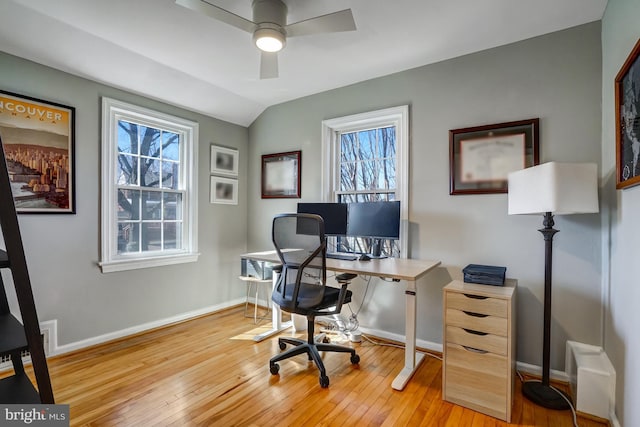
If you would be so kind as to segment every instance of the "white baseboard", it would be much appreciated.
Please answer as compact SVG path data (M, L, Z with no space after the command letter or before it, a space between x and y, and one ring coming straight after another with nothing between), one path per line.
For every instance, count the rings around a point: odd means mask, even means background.
M405 336L403 335L391 333L384 331L360 326L359 328L364 334L368 334L385 339L397 342L404 343L406 342ZM442 353L443 348L442 344L438 343L434 343L429 341L417 339L416 344L417 347L425 349Z
M164 326L221 310L244 303L245 298L239 298L224 303L206 307L166 318L146 323L117 331L94 337L62 345L58 345L57 340L57 329L55 334L51 334L49 344L50 356L55 356L106 342L138 333L152 329Z
M539 366L525 363L521 362L516 362L516 369L521 372L530 374L542 377L542 368ZM569 383L569 377L566 372L550 369L550 378L556 380Z

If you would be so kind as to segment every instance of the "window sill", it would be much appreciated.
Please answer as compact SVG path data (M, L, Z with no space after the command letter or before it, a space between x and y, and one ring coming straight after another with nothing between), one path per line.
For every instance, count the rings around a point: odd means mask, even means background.
M141 258L118 260L97 263L101 269L102 273L107 273L130 270L163 266L186 263L196 262L200 254L198 253L187 253L189 254L184 254L164 256L145 258Z

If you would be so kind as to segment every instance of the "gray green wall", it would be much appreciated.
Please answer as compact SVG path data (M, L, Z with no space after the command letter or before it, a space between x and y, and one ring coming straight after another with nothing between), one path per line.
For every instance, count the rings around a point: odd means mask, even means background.
M247 196L246 176L248 139L247 129L80 78L0 52L0 89L76 107L76 136L75 147L77 215L20 215L19 220L40 321L58 320L59 346L85 344L131 332L144 325L155 325L187 314L226 306L244 295L244 289L237 282L239 264L238 255L246 250ZM100 172L101 96L106 96L199 122L198 197L198 235L200 258L196 263L103 274L98 267L100 240ZM238 149L240 154L239 200L238 206L209 204L209 147L212 142ZM10 277L3 271L3 279L10 281Z
M541 365L543 280L544 276L544 242L537 229L542 227L542 216L507 216L507 194L449 196L448 130L452 129L539 117L541 126L540 149L542 161L600 162L601 107L600 102L601 69L600 22L571 29L369 81L270 107L249 127L248 200L248 249L261 250L271 247L269 235L271 217L276 213L295 210L297 199L260 199L260 155L302 149L302 201L312 201L320 199L321 120L405 104L410 104L410 257L442 260L444 268L419 282L417 336L421 345L438 348L442 341L442 319L441 288L467 264L476 263L507 266L507 275L519 280L517 298L518 362ZM552 337L552 369L564 371L564 348L567 339L601 345L601 243L599 214L588 215L556 217L556 228L560 230L554 241L554 279ZM404 296L401 285L376 282L367 295L367 303L358 317L362 325L390 336L404 336ZM356 303L363 294L364 282L355 282Z
M636 0L609 0L602 22L603 79L601 84L603 109L602 120L602 167L606 208L603 213L603 259L605 308L605 349L616 370L616 414L622 426L640 426L640 408L637 403L640 394L640 337L638 330L640 323L640 282L640 265L638 261L638 242L640 238L640 228L637 215L640 211L640 186L615 191L616 164L615 159L615 126L614 79L636 43L640 38L640 2Z

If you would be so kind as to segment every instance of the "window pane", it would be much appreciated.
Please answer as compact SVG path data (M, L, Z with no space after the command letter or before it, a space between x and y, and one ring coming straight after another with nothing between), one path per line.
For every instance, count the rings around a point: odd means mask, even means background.
M140 191L136 190L130 190L118 189L118 220L138 220L140 217Z
M340 184L340 191L352 191L356 189L355 179L356 169L356 164L352 162L347 163L342 163L341 167Z
M117 237L118 247L118 253L124 253L139 252L139 224L135 223L118 223L118 233Z
M120 120L118 123L117 135L118 141L118 152L123 153L138 154L138 127L136 124Z
M161 132L159 129L144 126L140 126L139 132L141 137L140 142L140 154L146 156L158 158L160 157L161 138L160 140Z
M357 159L356 152L355 133L345 133L340 135L341 141L340 147L341 155L341 162L353 161Z
M376 157L376 130L370 130L366 131L362 131L358 133L359 147L358 155L360 159L364 160L373 159Z
M180 227L178 226L182 224L174 223L164 223L163 228L164 226L164 249L175 249L180 248L181 236L178 235Z
M116 181L118 185L138 185L138 157L122 154L121 153L118 157L117 173L116 177L117 177Z
M158 188L160 184L160 161L156 159L142 158L141 161L141 176L143 180L140 184L142 187L153 188Z
M162 222L151 222L149 223L142 223L142 251L156 251L162 249L161 241L162 237Z
M395 157L396 139L395 131L395 127L388 127L379 129L379 140L378 138L379 156L382 158L386 158Z
M162 207L161 206L161 198L162 194L160 192L156 192L142 191L142 220L148 220L152 219L157 220L161 220Z
M163 131L162 136L162 141L163 147L162 158L170 160L179 161L179 145L180 139L178 134L171 132Z
M162 164L162 188L178 189L179 179L179 164L175 162L163 161Z
M176 193L164 193L164 220L182 220L182 194Z

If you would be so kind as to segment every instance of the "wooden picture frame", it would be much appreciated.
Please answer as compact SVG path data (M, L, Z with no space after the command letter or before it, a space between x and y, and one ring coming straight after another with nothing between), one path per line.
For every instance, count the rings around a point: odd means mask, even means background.
M75 108L57 103L0 90L0 130L7 160L7 164L12 178L11 184L15 206L18 213L76 214L75 191Z
M238 180L230 178L215 176L210 176L210 203L215 204L223 204L238 205Z
M622 189L640 184L640 38L615 78L615 121L616 143L616 189Z
M210 173L213 174L237 177L238 176L239 162L239 154L238 150L215 145L211 145L210 168Z
M507 193L507 175L511 172L539 164L539 118L458 129L449 130L450 170L450 195Z
M290 152L262 155L262 168L261 191L262 198L301 198L301 151L292 151Z

